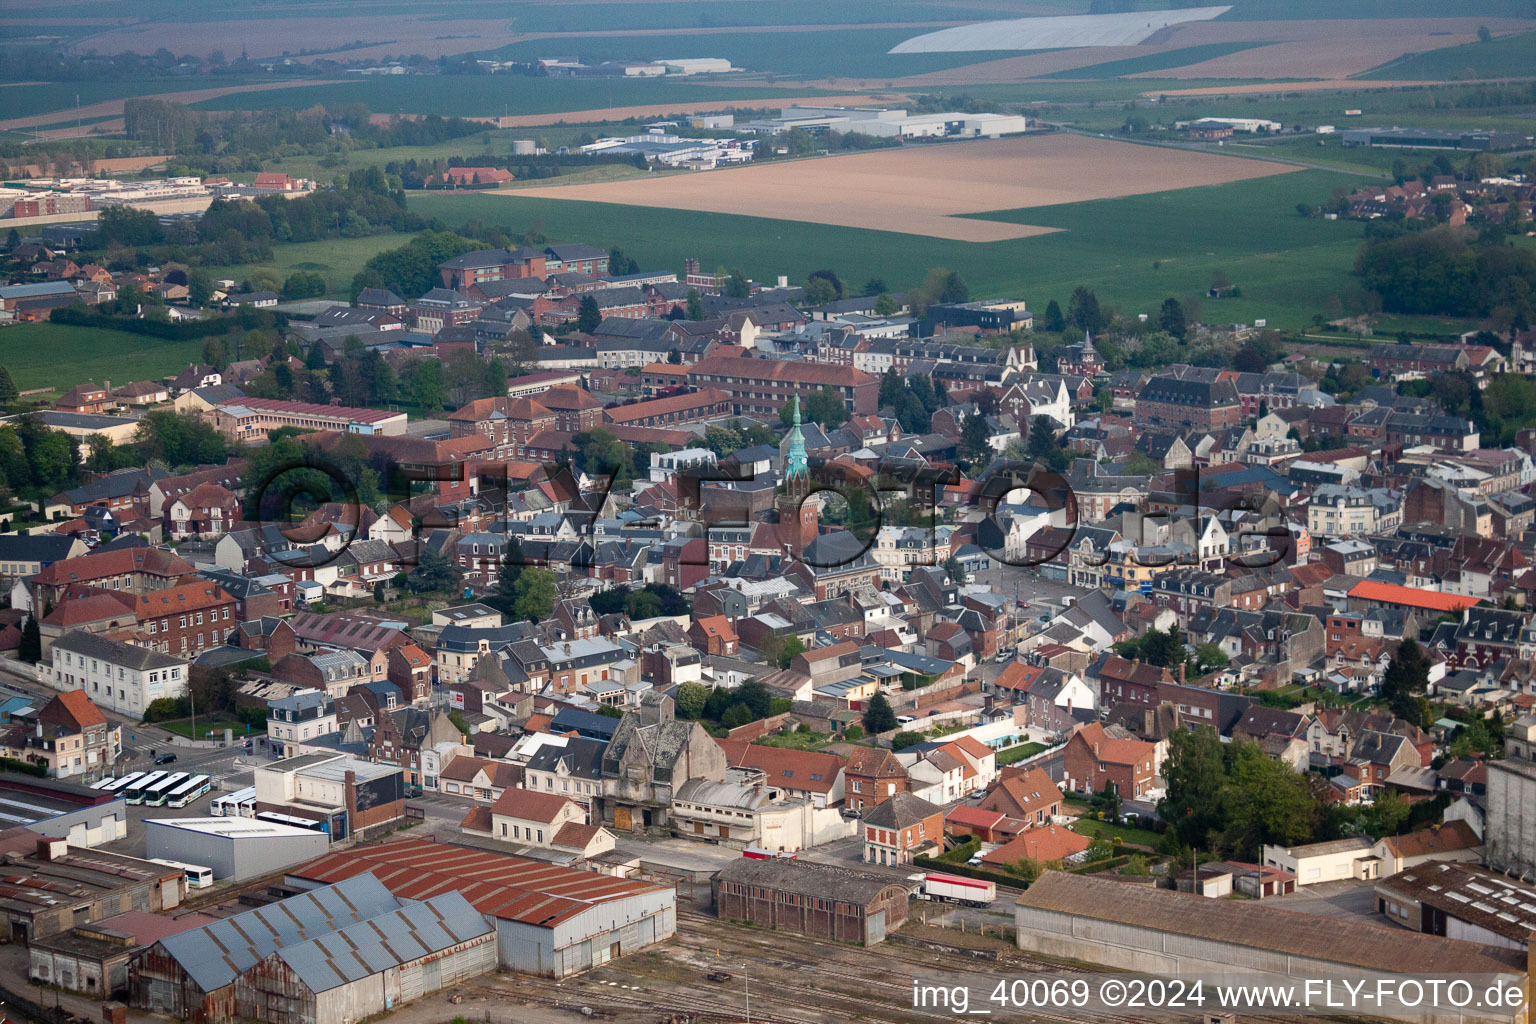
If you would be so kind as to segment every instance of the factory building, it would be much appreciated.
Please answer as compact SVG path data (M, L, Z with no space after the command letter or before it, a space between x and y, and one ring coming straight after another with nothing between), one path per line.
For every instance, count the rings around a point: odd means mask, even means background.
M17 772L0 772L0 820L11 826L19 825L47 838L64 839L74 847L93 847L123 839L127 834L127 806L124 799L63 780L39 778Z
M0 851L6 883L0 886L0 936L18 944L66 932L75 926L97 922L129 910L160 912L179 906L185 890L184 872L137 858L95 850L72 849L64 840L46 838L19 826L0 833Z
M215 879L241 881L273 873L300 861L323 854L331 847L328 835L315 830L254 818L224 816L146 820L146 855L152 859L162 859L211 868Z
M205 1024L240 1018L278 1024L348 1024L381 1013L401 1003L495 969L494 930L458 892L446 892L424 901L400 900L370 874L365 874L160 939L131 963L129 973L129 998L131 1006Z
M97 999L126 997L129 965L134 957L156 941L189 929L213 923L216 919L199 913L190 913L174 917L139 911L130 911L93 924L82 925L61 934L34 940L29 944L29 978L34 982L84 994Z
M465 846L421 840L406 840L334 852L288 871L284 883L298 889L327 885L369 872L400 899L427 899L452 889L462 893L479 913L494 921L499 966L561 979L671 938L676 926L675 893L672 889Z
M1019 897L1015 910L1016 942L1022 950L1109 967L1168 977L1229 974L1273 975L1275 983L1325 977L1376 980L1456 975L1497 976L1502 986L1524 986L1525 952L1407 932L1375 924L1277 909L1266 903L1212 899L1145 886L1129 886L1098 877L1049 870ZM1513 1023L1524 1018L1523 1008L1510 1008L1505 1016L1489 1011L1463 1019ZM1453 1020L1420 1011L1410 1019L1420 1021ZM1390 1008L1381 1008L1370 1015L1391 1018Z
M720 919L745 922L760 927L869 946L883 941L888 930L897 929L907 916L909 888L890 879L792 859L742 859L725 866L711 881L712 894Z

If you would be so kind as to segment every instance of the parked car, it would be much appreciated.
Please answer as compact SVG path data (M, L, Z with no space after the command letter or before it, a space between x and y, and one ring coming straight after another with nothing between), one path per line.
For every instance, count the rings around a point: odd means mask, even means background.
M156 765L165 765L173 763L177 761L177 754L173 753L160 754L155 758L153 763Z

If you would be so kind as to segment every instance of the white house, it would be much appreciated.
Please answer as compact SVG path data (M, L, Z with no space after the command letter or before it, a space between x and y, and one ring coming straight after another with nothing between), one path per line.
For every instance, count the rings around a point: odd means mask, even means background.
M152 701L163 698L176 698L186 694L188 666L183 660L142 647L79 630L66 633L54 640L50 648L51 664L43 666L40 676L43 682L61 691L82 689L95 705L139 720Z
M613 850L616 838L604 826L588 824L586 811L566 797L523 789L506 789L490 808L478 808L470 812L461 827L467 832L486 834L499 841L560 852L569 852L587 858Z

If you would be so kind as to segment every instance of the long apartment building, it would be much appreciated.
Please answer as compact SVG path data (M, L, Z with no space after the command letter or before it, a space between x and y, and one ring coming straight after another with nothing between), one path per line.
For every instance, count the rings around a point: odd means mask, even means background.
M878 408L879 378L852 367L745 357L711 356L690 367L687 373L687 383L697 389L718 388L730 396L732 415L776 415L793 396L803 398L828 387L842 396L852 415L874 414Z
M396 436L404 434L407 423L407 414L370 409L246 397L241 397L216 406L207 414L219 431L232 440L258 439L271 430L288 427L325 431Z

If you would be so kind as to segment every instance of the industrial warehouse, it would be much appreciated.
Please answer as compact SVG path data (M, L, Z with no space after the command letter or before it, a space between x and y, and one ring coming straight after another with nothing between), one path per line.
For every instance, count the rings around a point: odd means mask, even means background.
M844 869L791 859L741 859L717 872L710 886L720 919L868 946L882 942L888 930L895 930L907 917L909 889L906 885Z
M1015 913L1016 940L1021 950L1167 977L1219 974L1239 970L1248 975L1273 974L1276 980L1342 976L1369 980L1404 974L1501 976L1502 984L1522 984L1527 958L1523 951L1429 936L1358 921L1275 909L1262 903L1216 899L1049 870L1018 898ZM1511 1009L1507 1018L1483 1013L1479 1020L1523 1020L1523 1011Z
M560 979L669 939L676 929L676 893L670 888L459 845L417 839L338 851L288 871L284 883L296 890L328 885L368 873L400 899L427 899L456 890L480 913L494 921L499 966Z
M236 816L150 819L145 821L147 857L208 866L216 880L242 881L278 871L302 860L324 854L331 846L328 834L292 825Z
M457 892L446 892L421 902L397 899L379 880L366 873L331 886L326 886L159 940L130 965L130 1005L207 1024L238 1018L281 1024L347 1024L495 969L495 932Z

